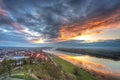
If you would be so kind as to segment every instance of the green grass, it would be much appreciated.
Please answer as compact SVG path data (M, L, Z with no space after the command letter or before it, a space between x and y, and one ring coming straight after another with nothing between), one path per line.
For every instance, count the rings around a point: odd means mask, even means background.
M12 73L13 74L24 74L24 73L23 69L19 68L17 70L13 70Z
M11 76L11 78L21 79L26 80L37 80L31 77L32 76L27 76L27 77L26 79L24 75L13 75L15 76Z
M63 71L68 72L72 74L74 74L74 70L76 67L72 64L60 58L56 57L54 57L54 61L62 66ZM93 77L93 76L86 72L81 69L77 69L79 70L79 74L77 75L75 75L77 79L78 80L98 80Z
M24 75L13 75L15 76L11 76L11 78L23 79L24 79Z
M26 80L37 80L35 79L30 76L25 76L24 74L24 70L22 68L18 68L17 70L12 71L12 74L17 74L13 76L10 77L13 78Z

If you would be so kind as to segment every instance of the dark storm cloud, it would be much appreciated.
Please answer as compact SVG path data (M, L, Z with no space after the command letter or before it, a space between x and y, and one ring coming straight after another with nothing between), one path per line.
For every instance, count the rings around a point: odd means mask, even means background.
M83 31L80 28L88 22L89 23L94 20L93 19L97 18L97 20L103 21L107 19L109 19L109 21L107 22L115 23L119 22L120 18L120 16L118 13L117 16L114 18L112 18L110 19L115 19L112 21L111 22L109 18L114 15L116 15L116 13L115 12L120 10L120 0L1 0L0 4L3 4L1 5L0 6L0 27L7 30L8 28L2 26L6 26L6 25L13 28L14 30L18 31L20 35L23 35L23 38L26 39L30 37L37 38L46 38L46 42L47 41L55 40L60 37L62 38L59 39L65 39L61 37L63 35L66 37L68 37L63 34L60 33L61 29L63 30L64 26L68 25L64 28L68 30L66 31L64 29L64 33L65 32L69 33L70 37L74 36L72 34L76 34L75 36L73 37L81 35ZM69 25L74 25L78 24L76 28L76 25L74 30L74 26L72 27L74 31L71 30ZM89 25L87 29L86 27L87 31L89 29ZM10 39L13 40L14 38ZM117 17L119 18L116 19L116 18ZM15 34L14 31L13 34ZM77 34L79 32L79 35ZM76 31L77 31L77 33L75 32ZM16 38L15 40L17 41ZM77 30L75 29L79 29ZM26 35L27 33L27 37ZM2 38L4 38L3 36ZM26 29L28 30L25 30Z

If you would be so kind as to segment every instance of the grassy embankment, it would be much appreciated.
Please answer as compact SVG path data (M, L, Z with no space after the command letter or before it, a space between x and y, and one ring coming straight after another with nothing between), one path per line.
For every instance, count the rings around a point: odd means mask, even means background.
M66 72L68 72L76 76L77 80L98 80L95 78L90 74L82 70L83 69L78 68L72 64L58 57L54 57L54 61L62 66L62 70ZM77 74L75 73L76 69L78 73Z

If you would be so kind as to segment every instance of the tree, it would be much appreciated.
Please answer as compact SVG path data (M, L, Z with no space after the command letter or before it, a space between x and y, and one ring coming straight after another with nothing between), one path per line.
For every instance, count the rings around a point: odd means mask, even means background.
M74 67L74 71L73 74L75 75L79 75L79 68L77 66L75 69Z
M73 74L67 73L64 74L66 80L76 80L76 78Z
M2 63L3 66L8 73L10 77L11 74L12 68L12 62L14 61L10 60L6 60L6 58Z

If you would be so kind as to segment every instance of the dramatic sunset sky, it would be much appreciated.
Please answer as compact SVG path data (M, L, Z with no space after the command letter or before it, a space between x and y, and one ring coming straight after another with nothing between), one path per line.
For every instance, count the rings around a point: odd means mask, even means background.
M104 40L113 40L120 39L120 0L0 0L0 45L13 45L11 46L18 45L26 45L46 43L52 43L68 41L72 39L73 40L77 40L89 42L94 42Z

